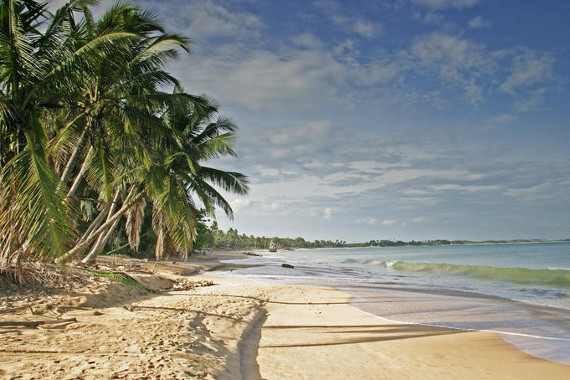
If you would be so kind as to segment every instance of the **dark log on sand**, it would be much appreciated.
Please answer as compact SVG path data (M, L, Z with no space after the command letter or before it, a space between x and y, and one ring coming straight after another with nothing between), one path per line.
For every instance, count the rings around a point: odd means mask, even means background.
M77 322L77 318L68 318L66 319L47 320L35 321L0 321L0 327L11 327L15 326L32 327L36 327L40 325L49 324L55 324L68 323Z

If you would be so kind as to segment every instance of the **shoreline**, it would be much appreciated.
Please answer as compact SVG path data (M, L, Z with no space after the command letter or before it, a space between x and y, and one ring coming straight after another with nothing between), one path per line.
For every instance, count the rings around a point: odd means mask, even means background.
M0 377L83 379L141 378L272 379L320 378L397 379L418 378L432 379L451 378L482 379L561 379L570 377L570 367L530 356L506 342L496 332L462 331L445 328L392 322L351 306L351 295L332 288L309 286L262 284L251 281L220 276L213 272L197 274L206 270L242 269L243 265L223 264L220 260L247 258L242 252L223 252L202 256L192 256L188 262L143 262L136 260L115 258L121 269L147 286L161 289L169 281L192 282L196 286L180 291L137 293L132 289L125 291L115 283L97 280L81 294L80 289L35 302L56 302L42 314L33 314L35 306L10 313L0 312L0 321L57 318L77 319L76 323L38 328L0 328L3 339L0 343ZM127 270L138 265L152 269L152 275Z
M328 288L290 285L276 292L281 302L270 302L267 307L269 315L261 333L259 360L262 378L277 379L276 373L286 374L283 378L294 378L302 374L307 378L339 378L434 379L449 378L482 379L528 379L545 378L562 379L570 376L570 367L530 356L507 343L496 333L462 330L402 323L394 323L350 305L350 295L337 290ZM306 301L299 304L299 298Z

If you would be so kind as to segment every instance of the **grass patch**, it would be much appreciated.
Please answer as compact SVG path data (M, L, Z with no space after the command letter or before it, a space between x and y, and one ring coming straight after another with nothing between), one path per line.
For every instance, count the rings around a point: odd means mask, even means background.
M122 283L132 287L136 288L150 292L151 290L125 274L102 270L95 273L99 277L108 278L116 282Z

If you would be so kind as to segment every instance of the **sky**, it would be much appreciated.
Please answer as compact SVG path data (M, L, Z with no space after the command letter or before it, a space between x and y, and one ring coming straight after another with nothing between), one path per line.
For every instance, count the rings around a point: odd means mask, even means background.
M140 0L136 3L157 13L169 31L183 34L192 40L192 55L183 55L169 67L190 94L207 94L220 105L220 113L231 118L239 127L235 147L239 158L212 162L212 166L247 174L252 189L247 197L226 196L236 213L232 222L219 211L217 219L221 229L233 228L246 235L338 240L361 242L376 239L425 240L433 238L474 240L532 238L557 239L570 237L570 22L570 2L559 0L288 0Z

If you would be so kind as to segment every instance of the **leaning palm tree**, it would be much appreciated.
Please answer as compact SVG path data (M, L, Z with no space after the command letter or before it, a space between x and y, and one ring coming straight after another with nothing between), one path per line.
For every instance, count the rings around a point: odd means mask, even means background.
M158 237L155 252L157 259L176 251L185 257L191 249L196 236L196 222L198 211L194 202L194 198L200 201L208 215L214 216L215 208L220 208L231 218L233 214L231 207L215 187L221 188L225 191L244 195L249 190L245 176L240 173L223 171L207 166L207 162L215 158L228 155L235 155L232 146L236 126L226 117L216 117L218 110L214 104L199 105L186 101L181 104L167 110L164 119L171 132L165 135L163 146L169 146L168 155L164 157L164 171L169 173L163 186L159 186L153 201L153 227Z
M131 149L126 146L119 149L122 153L120 161L123 168L122 187L130 189L121 209L114 209L100 229L105 232L105 236L83 260L85 264L93 262L117 224L121 215L127 215L126 231L133 249L137 249L144 212L152 212L152 227L157 235L155 250L157 259L176 254L186 257L191 250L195 239L198 210L195 200L199 201L209 215L214 215L216 208L221 208L229 217L233 215L231 207L216 188L239 194L245 194L248 190L247 178L242 174L220 170L204 165L207 161L223 156L235 154L231 147L236 127L231 121L223 117L215 118L218 108L206 99L197 103L194 98L181 93L176 93L166 111L161 117L162 127L154 129L147 145L143 144ZM77 251L89 247L89 241L75 247ZM124 143L132 145L132 140Z
M94 0L72 0L52 14L47 11L47 4L29 0L2 0L0 4L0 140L2 185L0 189L0 269L30 254L37 258L57 257L66 251L74 236L72 203L66 201L65 183L54 168L51 155L52 135L60 130L62 126L75 125L77 120L85 119L88 115L80 112L77 102L73 101L81 91L80 86L74 86L80 79L91 76L106 51L134 37L133 33L120 30L107 30L95 39L85 39L86 22L75 22L75 13L87 10ZM61 120L71 120L74 122L60 124Z
M144 215L145 205L153 209L153 225L158 236L156 250L157 258L161 258L166 247L185 255L191 250L196 234L196 210L192 196L197 196L212 215L216 206L220 207L230 216L232 212L229 205L212 185L221 185L225 190L241 193L247 192L247 181L240 173L228 173L199 165L201 161L227 154L233 154L230 145L235 126L224 119L206 125L202 125L218 110L208 99L189 95L179 90L172 93L160 92L159 87L170 85L180 88L179 83L161 68L165 61L175 56L175 47L186 47L185 40L175 35L167 35L158 27L150 28L151 22L147 21L144 37L129 45L125 55L125 69L119 68L112 81L106 87L98 83L97 88L103 95L98 101L97 118L101 127L97 139L106 150L103 154L100 148L89 147L84 154L85 158L68 193L72 196L83 174L87 189L97 188L97 183L102 185L98 188L101 212L64 258L73 257L91 248L83 263L90 263L102 250L123 215L127 216L132 246L135 247L141 224L136 222ZM110 20L139 19L143 17L116 17L104 16L102 25L96 29L105 30ZM136 7L120 4L109 13L139 12ZM105 101L110 104L105 110Z
M117 221L109 222L116 211L116 205L128 194L133 194L132 189L125 192L126 187L122 180L115 180L122 171L130 169L118 161L116 154L127 148L130 152L134 145L139 151L149 130L161 126L156 112L164 107L164 99L158 87L168 85L178 86L178 81L162 69L167 60L176 56L176 48L188 49L186 40L179 36L166 34L162 27L156 23L154 15L142 11L131 3L118 2L97 22L86 23L85 33L90 41L99 39L111 32L126 33L130 38L102 53L99 60L90 66L94 69L91 75L81 81L71 83L71 87L82 89L78 96L81 117L76 117L68 127L60 130L53 142L56 165L61 168L61 182L69 187L66 200L73 200L76 192L82 185L89 192L96 191L96 200L99 204L100 214L79 238L67 256L72 257L96 241L94 250L99 251L109 235Z
M0 0L0 149L1 153L0 218L0 271L26 257L69 259L91 250L84 261L91 261L103 248L125 215L133 247L140 236L140 219L145 211L152 210L154 227L159 237L156 252L160 258L167 248L174 252L188 254L195 236L196 211L195 198L212 214L217 206L231 216L231 209L215 187L239 193L247 192L247 181L242 174L221 171L203 165L206 160L231 153L231 139L236 127L223 118L211 121L218 109L205 98L192 96L181 91L178 81L163 69L179 50L188 50L188 41L179 36L166 33L153 15L130 3L119 1L100 20L95 21L90 12L91 0L72 0L52 14L48 12L45 4L30 0ZM84 221L80 216L82 210L90 210ZM179 90L167 93L163 89L170 86Z

